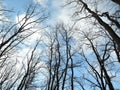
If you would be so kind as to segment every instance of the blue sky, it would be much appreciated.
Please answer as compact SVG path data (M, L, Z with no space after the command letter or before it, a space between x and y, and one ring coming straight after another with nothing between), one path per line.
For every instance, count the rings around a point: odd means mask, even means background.
M35 4L35 1L33 0L11 0L13 1L9 0L4 0L4 2L5 6L9 9L12 9L16 12L20 12L25 11L25 10L29 4ZM55 11L55 7L54 9L52 6L51 0L47 0L49 1L45 0L47 1L43 3L44 2L40 3L41 2L37 3L40 4L42 8L46 8L46 10L50 10L48 11L53 12ZM40 0L40 1L41 1L42 0ZM43 5L44 4L46 5Z
M47 12L50 13L49 19L48 24L52 24L52 22L54 26L54 23L61 21L67 23L69 22L70 24L70 15L69 17L68 13L69 15L70 9L66 8L62 8L62 6L65 1L64 0L60 0L62 1L60 3L59 0L11 0L13 1L9 0L4 0L4 2L5 6L9 9L13 9L13 12L14 10L17 15L18 12L22 14L22 12L23 14L28 5L32 3L35 4L37 1L40 6L41 7L45 9L46 9ZM69 12L67 12L68 10L69 10Z
M4 0L4 3L7 8L12 9L19 11L24 9L29 3L33 3L33 1L31 0L11 0L13 1L9 0Z
M46 26L47 25L55 25L56 22L63 21L63 22L66 21L64 22L68 21L69 23L71 22L67 19L70 19L67 17L70 17L66 14L68 14L67 11L69 11L65 8L61 9L63 8L61 7L64 0L61 0L61 2L57 2L60 0L12 0L13 1L9 0L4 0L3 2L6 8L11 9L14 11L11 16L12 22L16 22L16 19L18 16L15 15L19 15L19 17L20 17L24 15L28 5L32 3L32 4L36 4L36 1L38 1L38 2L37 4L41 6L40 7L44 8L49 14L50 12L50 15L46 22L44 23L42 24ZM34 38L36 38L36 36L39 36L37 33Z
M69 23L71 22L70 19L70 13L71 13L70 9L66 8L61 8L61 6L64 0L39 0L39 3L37 3L41 5L41 7L46 8L46 9L50 14L51 16L49 17L48 24L54 25L54 23L61 21L65 23ZM9 9L13 9L15 12L16 13L21 12L21 14L24 14L24 12L27 6L32 3L35 3L34 0L4 0L4 2L5 6ZM37 37L35 36L39 36L39 33L36 33L34 36L35 40ZM16 17L13 16L14 20ZM78 38L77 34L75 37ZM84 26L82 23L81 26ZM69 9L69 13L68 11ZM33 37L32 38L33 40Z

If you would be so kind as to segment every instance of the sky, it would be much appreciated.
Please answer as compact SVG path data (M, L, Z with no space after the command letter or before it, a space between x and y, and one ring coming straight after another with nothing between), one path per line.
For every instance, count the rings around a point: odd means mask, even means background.
M60 3L59 0L18 0L20 1L16 0L11 0L13 1L9 0L4 0L4 5L9 9L11 9L17 13L20 12L25 13L22 11L26 11L25 10L28 5L34 3L32 4L37 4L35 3L39 4L42 8L44 8L50 13L49 22L49 23L53 22L51 23L58 21L63 21L67 23L67 19L69 19L68 13L69 14L67 11L66 13L67 9L66 8L62 8L62 5L64 5L63 2L64 4L64 0L60 0L62 1Z
M70 9L66 8L63 7L64 3L64 0L61 0L61 3L60 0L11 0L13 1L9 0L4 0L4 6L5 4L6 8L11 9L14 11L15 15L13 16L12 17L13 21L17 22L16 17L17 19L16 14L19 13L19 17L22 18L24 16L24 12L27 6L32 3L35 4L37 3L38 4L43 8L48 11L49 14L50 12L50 16L48 18L47 22L42 25L44 28L44 25L55 25L55 23L57 23L62 22L66 24L71 23L73 22L70 19L70 15L71 17L70 12L71 10ZM19 64L17 65L18 71L22 64L22 61L24 57L20 57L23 56L23 52L25 56L26 54L33 45L34 48L34 43L37 38L41 36L41 32L38 32L34 34L30 37L28 37L28 38L24 43L28 44L26 45L30 44L31 47L23 47L22 45L22 49L19 49L21 50L17 52L19 52L17 56L16 54L17 59L19 63ZM40 63L45 65L44 62L42 62ZM24 62L25 64L25 59ZM69 12L67 11L69 10ZM18 26L19 28L19 25Z
M32 0L18 0L20 1L16 0L11 0L13 1L9 0L4 0L4 2L5 6L9 8L10 10L11 8L16 10L20 10L24 9L24 6L25 8L28 3L32 3Z
M31 4L38 4L40 7L41 8L45 9L46 11L49 15L48 19L44 22L46 23L43 23L39 26L43 27L50 26L54 26L56 24L61 22L67 24L73 23L71 19L71 9L70 11L69 7L63 7L64 4L65 6L65 0L61 0L61 2L58 1L60 0L18 0L20 1L16 0L3 0L3 2L5 6L8 9L12 9L10 10L14 11L12 15L11 14L12 18L11 18L12 20L11 21L15 22L15 23L19 21L17 19L18 17L22 19L22 18L25 14L26 9L27 11L27 6L29 6ZM41 34L43 30L41 30L41 31L34 34L30 37L28 38L30 39L26 40L26 43L28 43L28 42L32 44L33 41L33 44L35 40L40 36L41 36ZM27 27L27 28L31 26L31 25ZM68 11L69 9L69 13ZM34 21L34 18L33 19ZM29 41L30 40L32 41Z
M45 27L47 26L54 25L54 24L59 22L60 21L64 21L62 22L67 23L69 22L70 24L70 16L67 14L70 14L66 11L68 11L67 8L63 8L62 6L64 2L64 0L60 0L62 1L60 3L59 0L18 0L20 1L16 0L11 0L13 1L9 0L3 0L4 5L6 8L11 10L14 11L12 15L11 14L12 18L11 18L12 20L10 21L17 22L19 21L17 19L18 17L21 18L25 15L25 10L26 12L27 6L29 6L31 4L38 4L41 8L45 9L48 14L49 12L49 16L45 23L41 23L43 24L41 26ZM41 32L37 32L39 33L36 33L30 37L29 36L28 42L29 40L30 38L32 43L33 42L34 42L35 39L37 39Z
M65 5L65 0L3 0L4 2L5 7L9 9L11 9L16 12L13 13L20 13L19 15L21 18L24 14L24 12L29 4L36 4L36 3L40 5L40 7L46 9L50 15L47 22L42 25L42 26L47 25L54 25L55 23L59 23L61 21L65 23L66 24L73 23L73 21L71 19L72 14L71 13L72 11L73 10L68 7L63 7L64 3ZM26 41L27 44L30 40L30 43L33 42L32 45L36 39L40 36L40 32L35 33L31 38L30 36L28 39L28 41ZM24 51L26 53L29 49L30 48L26 48L21 50L22 53L19 53L19 55L23 54ZM16 15L12 17L13 21L17 22L16 19ZM80 25L81 27L85 25L83 24ZM78 38L78 35L76 35L76 38Z
M17 16L21 19L25 14L25 12L24 11L28 8L26 7L30 4L34 4L38 3L36 4L40 5L40 7L45 9L50 15L48 18L50 20L46 20L48 21L40 26L43 27L47 25L53 25L58 22L61 21L66 22L64 23L68 23L67 19L69 19L69 17L66 9L64 7L62 10L62 5L64 0L60 0L62 1L60 3L59 0L3 0L4 6L8 9L12 9L10 10L14 11L11 20L12 18L12 21L16 23L17 21L18 23L16 15L19 15ZM24 46L20 44L21 46L19 47L23 47L18 52L14 58L15 60L17 57L18 63L18 65L16 65L18 70L18 72L21 67L23 63L23 59L25 64L28 61L24 58L26 57L24 56L25 55L27 54L29 50L35 46L35 41L42 36L41 33L41 31L35 33L34 33L34 34L27 38L24 42L24 44L28 45L31 47ZM42 62L40 63L45 65L44 62ZM31 26L30 24L27 28L31 27ZM36 18L32 18L33 21ZM36 29L31 29L34 30ZM23 55L23 54L23 53L25 54ZM19 28L19 25L18 26Z

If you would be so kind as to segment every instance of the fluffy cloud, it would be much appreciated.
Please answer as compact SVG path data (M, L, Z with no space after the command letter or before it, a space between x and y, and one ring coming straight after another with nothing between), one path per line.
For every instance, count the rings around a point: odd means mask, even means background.
M46 7L46 2L47 4L48 0L34 0L34 1L36 4L40 4L41 6Z
M50 25L54 25L53 26L57 23L61 23L60 22L67 24L71 24L73 21L71 20L72 12L71 14L72 10L71 8L70 10L70 8L66 6L67 7L63 6L66 4L66 0L60 0L62 1L56 0L51 0L50 10L51 16L51 17L49 21Z
M35 17L31 18L27 21L25 25L27 25L23 28L27 30L23 33L23 35L26 34L24 35L32 33L33 33L31 36L30 35L27 39L26 37L26 40L23 42L28 45L33 45L35 41L41 38L42 34L42 27L43 29L42 23L38 24L40 23L33 22L37 19ZM18 23L18 27L21 27L25 21L25 17L24 19L25 15L26 14L23 14L19 15L17 18L16 16L15 22ZM34 34L33 32L34 32L35 32Z

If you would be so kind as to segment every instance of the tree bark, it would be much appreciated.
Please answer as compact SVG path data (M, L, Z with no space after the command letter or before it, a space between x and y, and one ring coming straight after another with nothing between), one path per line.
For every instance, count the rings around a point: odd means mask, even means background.
M112 0L113 2L120 5L120 0Z

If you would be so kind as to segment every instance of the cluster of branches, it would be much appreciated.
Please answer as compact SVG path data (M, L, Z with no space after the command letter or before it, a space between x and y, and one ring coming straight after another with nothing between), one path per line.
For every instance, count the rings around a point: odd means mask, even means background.
M48 74L46 84L47 88L46 86L45 89L50 90L66 90L71 89L69 90L74 90L75 84L73 83L76 83L74 79L75 79L74 72L75 74L74 70L75 68L80 66L81 62L77 61L78 60L74 61L76 55L77 58L77 52L74 47L71 46L76 44L75 43L73 37L73 27L71 27L65 28L67 27L63 24L58 24L60 25L56 25L55 30L53 30L50 32L46 33L47 39L48 37L49 43L48 41L46 45L47 47L47 51L48 51L46 56L48 57L47 67L48 69Z
M3 23L6 21L1 20L0 26L0 90L28 90L29 88L33 89L37 87L33 82L37 81L34 78L42 66L41 62L40 61L40 55L37 54L39 53L36 53L37 48L41 40L40 39L39 37L37 41L34 42L36 43L35 46L26 46L24 43L28 37L29 37L36 33L39 30L34 29L36 25L40 25L48 16L47 17L47 13L45 14L44 10L37 11L37 5L29 5L23 17L17 17L17 22L11 22ZM20 53L25 47L30 49L28 53L25 53L23 52L22 56L20 56L16 53ZM9 10L1 9L0 12L6 12L11 13L11 11ZM25 54L27 55L24 55ZM20 57L17 57L18 56Z
M120 31L119 15L120 11L119 10L120 1L118 0L108 0L109 3L113 3L112 4L114 9L113 10L112 15L111 12L108 8L108 10L104 12L98 10L102 10L102 4L101 7L96 5L100 5L100 1L97 2L96 0L91 1L81 0L69 0L69 3L67 4L73 4L76 9L76 10L74 13L75 17L77 17L77 21L82 21L83 19L87 21L87 22L89 21L90 28L84 28L88 30L81 29L83 28L77 29L81 33L82 39L79 40L84 41L83 45L84 45L90 50L91 54L90 53L88 57L83 47L80 53L81 57L83 57L83 60L87 63L88 67L86 66L85 66L87 70L89 76L83 75L83 80L87 81L93 89L108 90L115 90L116 88L119 89L119 85L118 87L115 87L115 83L114 80L115 76L119 81L119 72L120 54L120 36L119 29ZM108 1L101 1L102 3L106 3ZM115 7L114 5L119 8L114 8ZM82 17L82 16L84 12L84 17ZM109 6L108 4L107 8ZM103 9L105 7L104 5ZM85 90L84 88L83 90ZM94 5L96 6L93 6Z
M22 58L16 57L16 54L21 50L26 47L24 44L25 40L37 31L31 28L35 28L35 24L40 25L47 17L46 12L38 12L37 7L30 5L26 11L25 15L21 20L18 16L18 22L14 23L4 24L4 21L1 21L0 26L1 26L0 31L0 90L37 90L35 89L44 90L87 90L91 89L96 90L112 90L119 89L120 69L120 37L119 31L120 27L119 20L119 10L116 9L114 13L108 12L110 11L105 12L101 12L96 9L94 10L89 7L88 1L82 0L68 0L71 1L67 4L74 4L77 11L73 12L75 16L80 17L77 21L81 21L83 20L89 21L90 27L84 28L80 28L76 27L76 23L70 26L62 24L58 24L53 27L48 30L50 31L45 31L44 38L38 39L33 46L26 46L31 49L24 55L24 51ZM120 2L119 0L109 0L109 2L115 2L119 8ZM97 5L97 2L91 2L95 5ZM38 51L40 48L42 52ZM43 75L44 78L41 83ZM116 84L119 83L117 88ZM84 12L84 18L82 16ZM105 17L107 20L103 20ZM40 42L43 44L40 46ZM40 74L42 75L41 78ZM95 1L97 0L92 0Z
M56 31L49 34L47 34L50 42L49 43L47 51L49 51L47 56L49 57L48 60L48 78L45 89L50 90L66 90L68 89L75 90L79 89L84 90L90 89L97 90L95 89L104 90L113 90L120 89L118 88L120 87L115 85L120 82L118 82L120 79L119 74L120 68L119 63L120 65L120 36L119 31L120 27L119 20L119 1L113 1L107 0L118 7L118 9L115 8L111 15L111 13L109 10L104 12L98 11L99 10L97 6L92 6L91 5L92 9L89 6L91 1L79 0L71 0L73 1L68 0L71 1L67 4L73 4L75 8L76 6L76 11L73 15L77 16L77 22L82 21L83 19L90 23L90 28L88 27L84 28L88 30L86 30L82 27L75 29L72 26L69 28L64 25L57 25L56 27ZM73 38L75 37L73 33L73 32L80 36L78 40L79 41L74 40ZM93 2L92 0L92 5L96 5L100 3L95 0ZM77 45L74 49L74 41L76 45L77 44L79 44L75 42L80 42L80 45ZM104 4L107 1L103 1ZM82 17L82 16L84 12L84 17ZM96 9L94 10L93 11L93 7ZM77 26L80 24L78 22ZM117 79L118 81L115 80Z

